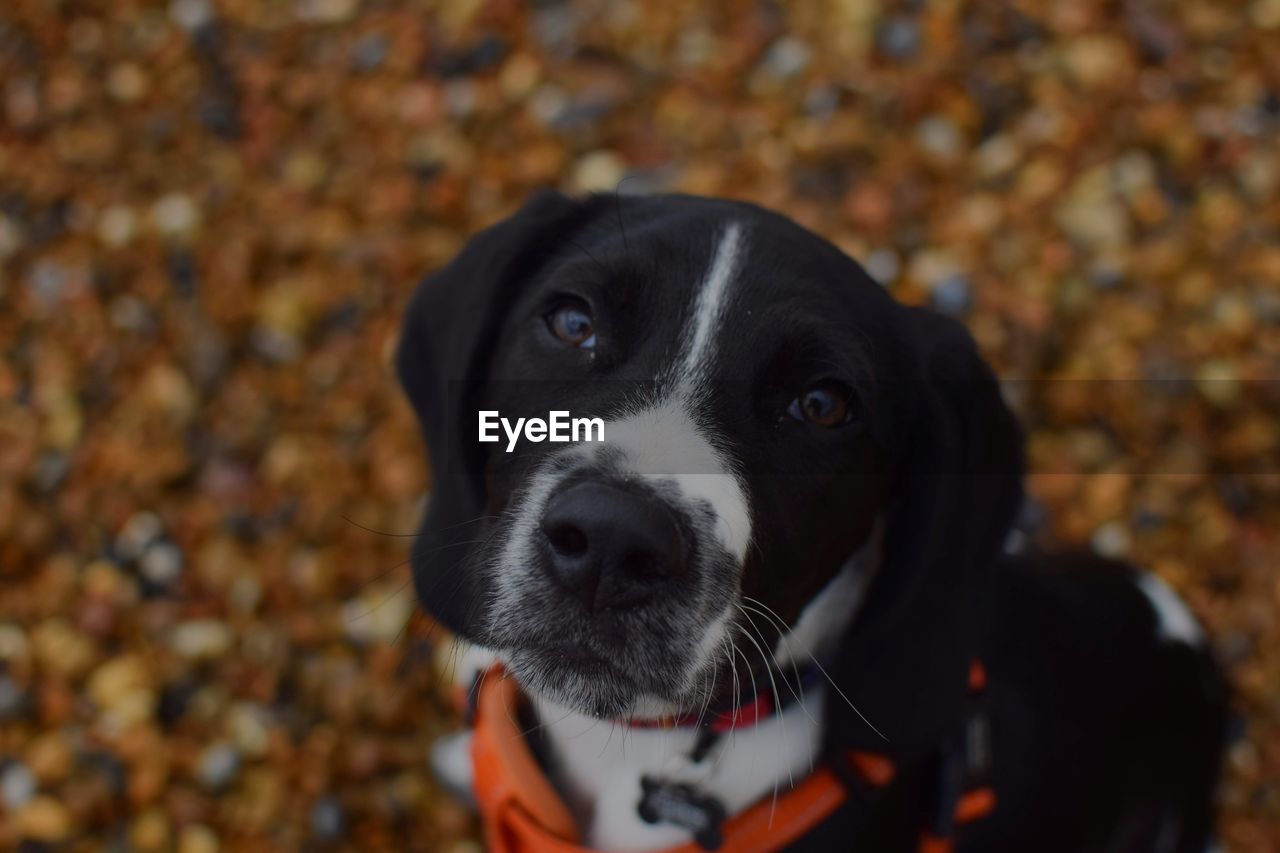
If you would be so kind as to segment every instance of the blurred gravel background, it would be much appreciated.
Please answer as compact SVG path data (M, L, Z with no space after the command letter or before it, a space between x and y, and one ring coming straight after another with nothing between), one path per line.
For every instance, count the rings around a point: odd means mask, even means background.
M319 848L478 850L467 814L440 794L424 766L428 742L452 723L426 621L415 616L404 562L428 481L414 426L387 367L400 311L416 280L537 187L636 192L670 189L748 198L785 211L853 253L900 298L963 316L1009 385L1028 425L1044 539L1083 542L1151 565L1192 603L1231 669L1245 723L1230 756L1223 831L1231 851L1280 851L1280 433L1280 145L1280 2L835 2L771 3L251 0L3 0L0 28L0 848L214 851Z

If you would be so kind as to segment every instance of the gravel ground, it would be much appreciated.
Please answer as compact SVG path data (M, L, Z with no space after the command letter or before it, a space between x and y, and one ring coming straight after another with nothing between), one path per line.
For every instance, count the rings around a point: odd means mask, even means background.
M1237 686L1241 737L1230 752L1223 833L1230 851L1280 851L1280 433L1280 146L1280 2L843 2L690 4L444 0L406 4L352 0L176 0L172 3L4 0L0 27L0 848L204 851L339 847L477 851L470 818L436 788L424 765L428 742L453 723L428 625L413 609L404 557L429 480L411 417L387 367L400 311L416 279L537 187L635 192L669 189L748 198L782 210L851 251L901 299L962 315L1003 377L1028 426L1044 540L1085 542L1150 565L1185 596L1205 623Z

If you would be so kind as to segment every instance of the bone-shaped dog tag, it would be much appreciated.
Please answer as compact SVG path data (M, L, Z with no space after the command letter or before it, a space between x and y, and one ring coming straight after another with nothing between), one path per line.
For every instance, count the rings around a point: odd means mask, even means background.
M727 815L723 805L713 797L702 795L691 785L658 780L647 776L641 778L642 797L637 807L637 814L647 823L671 823L689 830L695 842L705 850L717 850L723 842L721 827Z

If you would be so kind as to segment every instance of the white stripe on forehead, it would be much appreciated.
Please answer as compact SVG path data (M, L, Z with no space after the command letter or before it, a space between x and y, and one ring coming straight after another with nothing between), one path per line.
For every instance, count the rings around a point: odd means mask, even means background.
M699 291L687 336L689 343L679 372L677 394L681 395L696 391L700 383L706 379L706 371L714 355L717 333L727 314L730 286L738 269L741 251L741 225L731 222L725 229L717 244L712 262Z
M699 424L698 408L706 403L705 389L709 380L718 337L727 320L731 288L744 256L741 224L730 222L719 236L694 301L692 313L681 337L689 342L669 369L659 371L667 377L656 397L641 400L625 414L606 423L606 445L622 451L621 467L632 474L673 485L684 498L714 511L715 519L714 533L719 542L740 564L745 558L752 534L750 512L744 487L722 445Z

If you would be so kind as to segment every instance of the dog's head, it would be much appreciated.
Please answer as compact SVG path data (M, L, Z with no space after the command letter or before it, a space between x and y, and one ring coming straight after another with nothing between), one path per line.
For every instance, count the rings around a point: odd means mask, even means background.
M396 363L430 449L433 481L429 507L413 556L414 582L425 609L461 636L498 652L526 688L598 716L690 711L730 685L732 644L762 667L781 635L821 655L842 696L829 704L829 728L865 733L847 699L903 749L934 734L963 698L966 667L977 642L988 579L1020 497L1020 436L992 378L962 326L927 311L900 306L837 248L780 216L743 203L675 196L568 198L548 192L476 237L453 262L421 285L408 311ZM602 443L478 442L478 412L492 409L511 422L559 411L604 420ZM856 620L853 601L824 601L820 620L809 606L850 571L871 583Z

